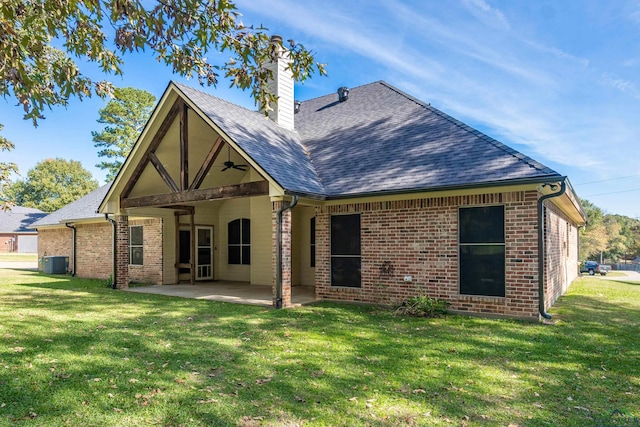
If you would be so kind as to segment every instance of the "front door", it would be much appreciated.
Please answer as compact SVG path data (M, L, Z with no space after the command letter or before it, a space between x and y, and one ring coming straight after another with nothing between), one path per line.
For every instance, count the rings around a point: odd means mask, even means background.
M209 280L213 279L213 227L207 226L196 226L195 228L197 237L196 244L196 280Z

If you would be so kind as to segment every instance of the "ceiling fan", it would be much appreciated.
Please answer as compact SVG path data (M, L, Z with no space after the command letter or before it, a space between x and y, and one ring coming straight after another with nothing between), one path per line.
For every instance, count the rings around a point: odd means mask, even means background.
M228 147L228 160L223 163L224 168L222 170L223 172L229 169L236 169L242 171L246 171L248 167L248 165L244 164L235 164L230 158L230 147Z

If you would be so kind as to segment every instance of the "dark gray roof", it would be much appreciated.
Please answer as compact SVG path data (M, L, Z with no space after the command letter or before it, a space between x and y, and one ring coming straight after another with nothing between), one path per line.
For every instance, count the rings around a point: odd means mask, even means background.
M177 88L217 125L251 158L287 191L319 195L330 198L342 196L507 184L519 182L532 182L561 178L558 173L475 129L381 81L351 89L347 102L338 102L337 93L303 102L299 113L295 115L295 132L282 129L259 112L251 111L198 90L176 83Z
M95 213L106 194L111 184L107 184L81 198L48 215L40 220L31 224L31 228L53 225L59 225L68 222L104 217L103 214Z
M340 103L336 94L329 95L303 102L299 113L295 115L295 125L302 141L309 151L312 161L329 197L342 195L484 185L491 183L505 183L518 180L532 180L561 175L547 167L430 106L406 94L384 82L376 82L351 89L347 101Z
M208 94L181 84L175 83L185 96L189 99L218 126L252 159L257 163L277 182L284 188L291 191L318 194L324 194L324 190L296 132L287 130L279 126L259 112L251 111Z
M35 230L28 228L32 223L48 215L39 209L17 206L13 206L10 210L6 211L0 210L0 233L34 233Z

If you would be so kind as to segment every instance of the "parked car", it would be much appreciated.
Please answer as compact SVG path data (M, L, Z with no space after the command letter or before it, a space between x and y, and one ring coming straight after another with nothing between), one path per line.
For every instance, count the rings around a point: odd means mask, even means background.
M598 267L598 263L595 261L585 261L585 262L581 264L580 272L583 273L589 273L589 275L593 275L595 274Z
M611 266L609 265L599 264L596 269L596 273L600 274L600 275L604 276L611 271Z

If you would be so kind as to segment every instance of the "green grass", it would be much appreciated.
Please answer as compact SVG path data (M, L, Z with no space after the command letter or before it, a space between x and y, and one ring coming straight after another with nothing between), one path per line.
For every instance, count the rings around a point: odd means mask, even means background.
M394 317L392 312L373 307L324 303L299 309L283 310L115 291L103 287L105 282L3 269L0 273L0 425L56 426L69 425L96 426L298 426L593 426L593 420L619 409L629 416L640 416L640 283L581 278L552 310L555 325L455 316L431 319Z
M38 259L38 255L34 253L29 253L25 254L21 253L0 253L0 262L36 262Z

